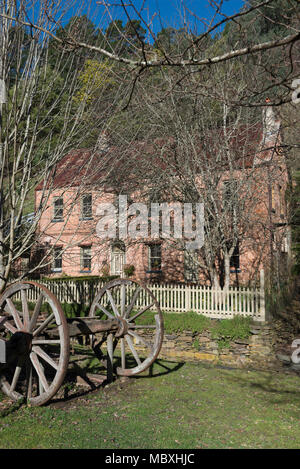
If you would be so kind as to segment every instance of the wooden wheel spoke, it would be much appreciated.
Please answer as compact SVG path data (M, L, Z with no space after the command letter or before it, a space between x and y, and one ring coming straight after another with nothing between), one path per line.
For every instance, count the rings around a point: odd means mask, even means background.
M37 355L43 359L48 363L56 370L58 369L58 364L40 347L35 345L32 349Z
M152 307L153 307L154 303L150 303L152 304L145 306L142 310L137 313L132 317L127 320L130 322L132 322L133 321L143 314Z
M5 322L8 321L9 317L10 316L0 316L0 329L3 325L4 327Z
M6 321L4 325L4 326L9 332L13 333L13 334L17 332L17 330L10 322Z
M26 394L26 398L29 399L32 397L32 365L30 360L29 358L26 362L26 383L27 389Z
M12 316L11 311L8 305L6 300L5 300L6 302L3 308L2 307L2 311L4 311L7 315L11 317ZM21 314L20 311L19 311L15 308L17 312L20 315Z
M52 344L59 344L62 342L58 339L33 339L32 341L32 345L37 345L37 344L41 345Z
M140 293L141 289L140 285L135 291L133 295L129 305L127 309L125 314L125 318L128 318L133 308L139 293Z
M14 392L15 389L22 369L22 364L19 359L17 366L16 366L14 374L10 388L10 392Z
M22 288L21 293L22 306L23 318L24 328L27 330L29 327L30 321L28 305L26 292Z
M126 291L125 286L123 283L121 286L121 295L120 293L121 298L121 302L120 313L121 317L123 317L125 313L125 309L126 295Z
M137 340L142 342L145 346L151 350L152 350L152 345L148 342L141 336L131 330L130 331L129 329L128 334L133 337Z
M113 363L114 345L114 341L113 334L110 333L107 338L107 379L110 381L108 382L112 381L113 377Z
M33 337L34 337L41 333L49 324L55 320L55 314L53 313L51 313L43 322L33 333Z
M40 294L34 309L32 317L30 323L29 328L29 332L32 332L36 324L40 311L44 295L43 296L43 293Z
M107 291L107 295L108 297L114 312L116 317L120 317L119 311L118 310L113 299L111 292L108 289Z
M99 309L111 319L115 319L115 316L106 310L106 308L102 306L102 305L98 303L97 306Z
M10 298L8 298L6 299L7 305L8 307L16 325L18 330L24 329L23 328L23 324L21 320L18 312L15 307L15 306Z
M121 366L123 370L126 368L126 356L125 343L125 339L123 338L120 339L121 351Z
M138 365L140 366L142 363L139 357L131 339L127 334L125 337L125 338L130 349Z
M30 357L32 363L36 371L43 388L46 392L49 390L49 385L45 376L43 368L35 352L31 352Z

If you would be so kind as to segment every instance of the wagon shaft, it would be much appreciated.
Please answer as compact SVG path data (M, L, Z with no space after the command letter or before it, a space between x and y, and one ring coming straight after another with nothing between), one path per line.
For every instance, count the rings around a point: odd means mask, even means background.
M72 319L67 319L69 334L70 337L75 337L81 335L87 335L104 332L117 331L119 328L119 322L117 319L111 320L101 320L86 318L70 318ZM47 331L47 335L51 337L58 337L58 331L59 330L55 329L51 331Z

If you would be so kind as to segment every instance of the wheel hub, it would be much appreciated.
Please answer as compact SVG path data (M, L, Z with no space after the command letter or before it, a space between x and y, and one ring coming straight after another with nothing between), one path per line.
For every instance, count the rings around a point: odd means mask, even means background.
M25 332L21 331L17 331L17 332L13 334L9 342L11 349L19 356L23 356L27 355L31 352L32 342L32 334Z
M128 329L128 322L126 319L122 318L118 318L119 326L116 332L115 336L118 337L123 337L126 333L127 335Z

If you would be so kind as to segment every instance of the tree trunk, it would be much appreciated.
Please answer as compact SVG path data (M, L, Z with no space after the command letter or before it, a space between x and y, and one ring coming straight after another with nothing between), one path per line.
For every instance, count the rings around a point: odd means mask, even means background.
M223 290L226 291L229 289L230 283L230 257L231 257L229 253L225 253L224 256L224 268L225 274Z

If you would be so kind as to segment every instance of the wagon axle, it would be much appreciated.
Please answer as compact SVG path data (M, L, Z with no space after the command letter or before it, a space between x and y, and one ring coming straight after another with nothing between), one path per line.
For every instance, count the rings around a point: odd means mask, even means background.
M70 337L87 335L91 337L94 350L106 340L106 351L108 367L108 373L113 371L122 376L133 376L146 370L158 356L163 341L163 320L159 305L150 290L141 284L127 279L117 279L105 285L96 295L90 309L88 317L67 319L57 298L45 286L29 281L17 283L7 288L0 299L0 386L2 391L15 400L25 398L33 405L41 405L47 402L56 394L63 382L68 368L70 348ZM103 334L104 340L97 341L98 334ZM146 299L146 306L142 306ZM118 347L117 358L115 353ZM140 350L142 344L142 357Z

